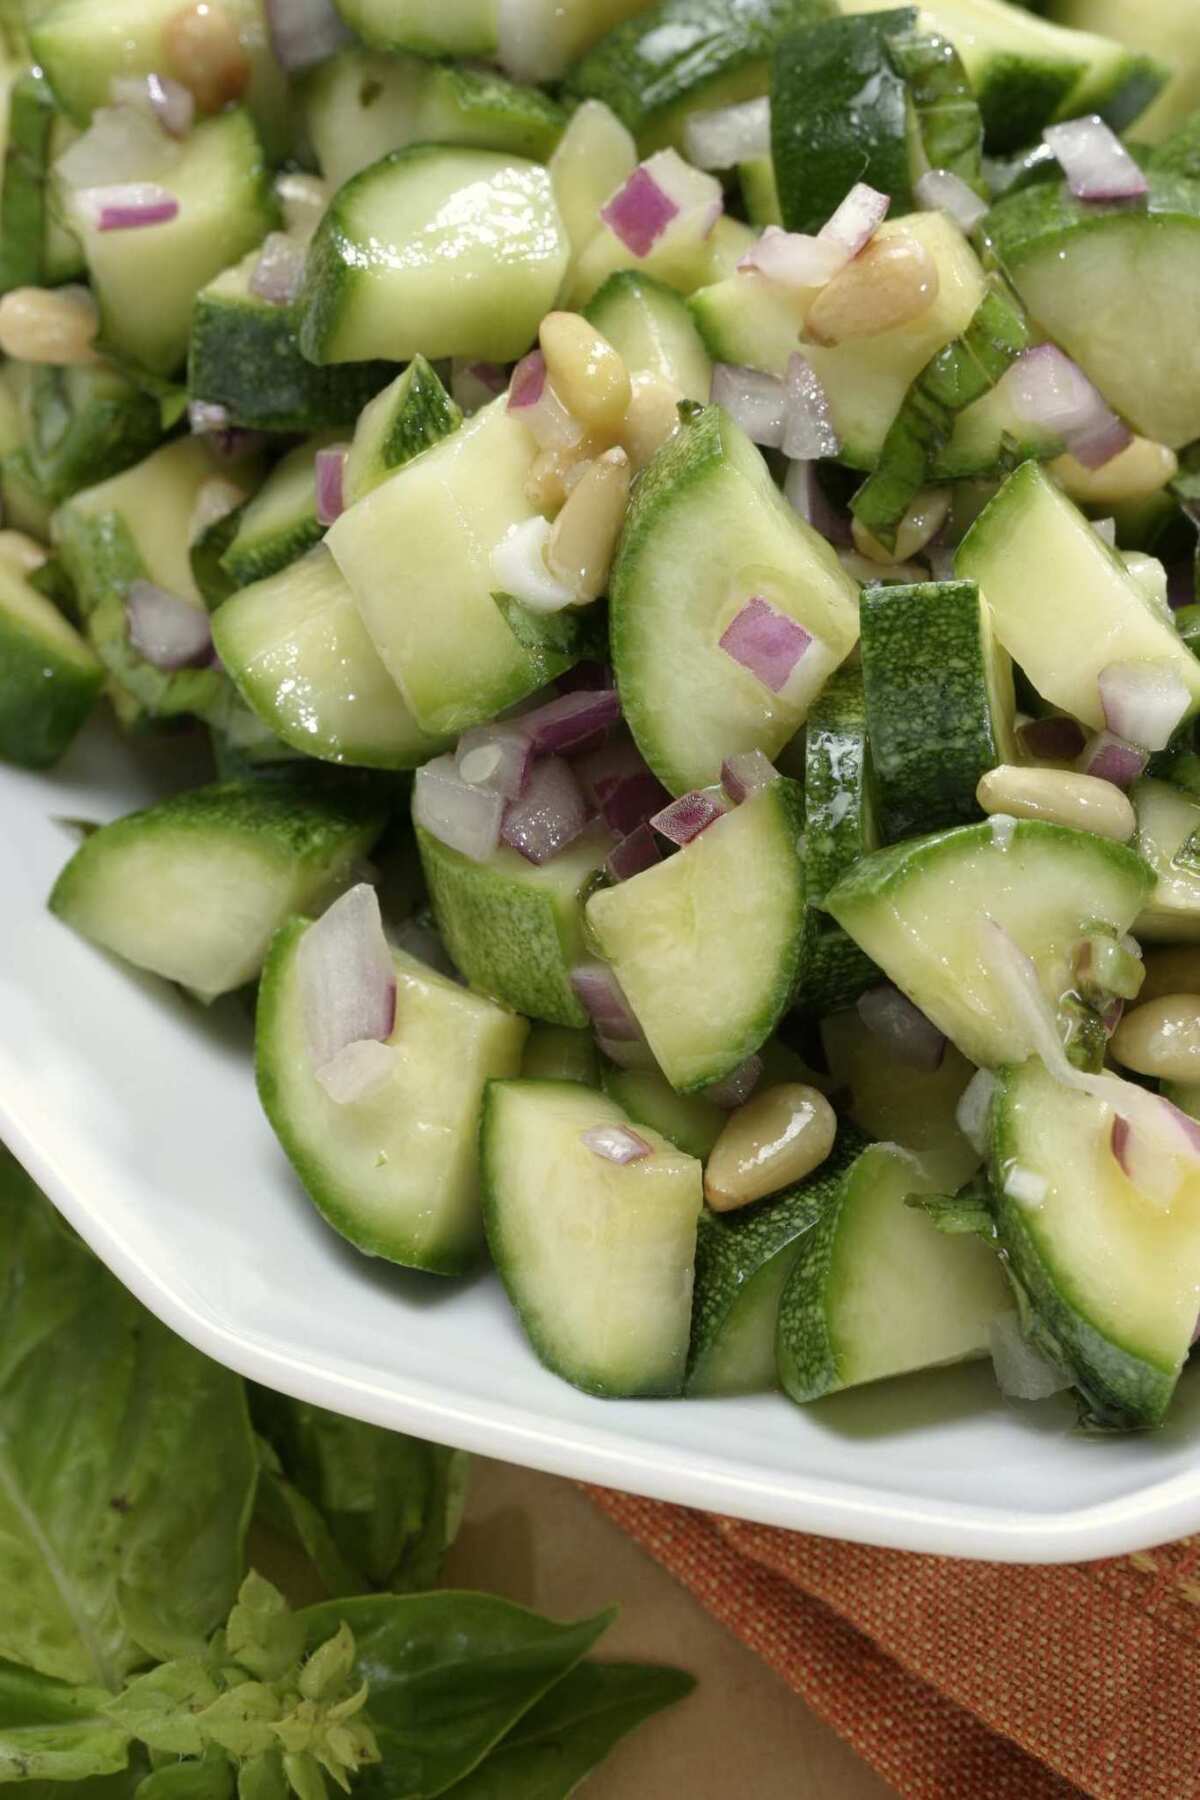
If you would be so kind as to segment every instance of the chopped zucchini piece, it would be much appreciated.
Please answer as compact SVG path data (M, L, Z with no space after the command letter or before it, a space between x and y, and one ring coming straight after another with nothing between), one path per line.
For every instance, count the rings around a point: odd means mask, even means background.
M650 373L675 386L683 397L703 404L709 400L713 366L685 301L674 289L634 270L622 270L610 276L586 307L586 316L620 354L631 373Z
M810 932L797 1002L802 1010L823 1013L850 1002L879 979L879 972L847 934L820 910L824 897L840 876L878 845L877 798L868 742L862 668L850 662L838 670L815 701L805 728L805 876Z
M1047 0L1046 12L1058 24L1112 39L1168 72L1166 83L1145 112L1135 121L1138 142L1158 143L1182 125L1200 106L1200 14L1189 0Z
M104 668L89 647L49 599L31 587L18 568L6 562L0 563L0 758L30 768L49 767L61 757L91 711L104 681Z
M24 444L32 480L48 503L54 506L79 490L115 475L148 455L163 437L159 399L139 387L112 364L102 361L66 366L9 362L8 375L18 398L24 425Z
M324 529L317 519L315 476L316 458L321 450L335 443L334 432L327 432L294 448L277 463L258 492L239 513L235 534L221 558L222 567L238 589L269 577L299 559L321 539Z
M879 1035L868 1030L856 1011L844 1009L821 1020L821 1038L835 1090L844 1090L846 1115L871 1138L897 1144L916 1155L941 1192L954 1193L980 1168L981 1156L960 1130L956 1117L959 1100L976 1071L953 1045L947 1045L937 1069L927 1070L893 1053Z
M680 1095L657 1069L625 1068L610 1064L604 1068L602 1083L605 1092L620 1105L634 1123L648 1125L689 1155L705 1160L728 1120L729 1113L701 1094Z
M426 357L418 354L404 371L364 408L357 422L343 474L345 504L351 505L379 486L395 470L458 428L463 418L462 409L451 399Z
M1155 873L1155 886L1134 928L1138 936L1153 942L1200 941L1200 871L1191 852L1195 835L1200 829L1200 799L1167 781L1145 779L1137 783L1131 793L1137 817L1136 848Z
M600 1082L599 1059L591 1031L544 1024L533 1024L522 1057L520 1075L525 1080L572 1080L588 1087L598 1087Z
M599 100L584 100L573 114L548 163L557 204L571 244L573 259L577 257L600 229L600 209L631 175L638 162L637 148L631 135L609 107Z

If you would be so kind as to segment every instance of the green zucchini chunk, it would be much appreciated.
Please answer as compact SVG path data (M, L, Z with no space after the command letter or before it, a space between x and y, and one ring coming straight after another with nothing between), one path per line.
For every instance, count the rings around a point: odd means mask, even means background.
M343 493L349 506L381 484L394 471L459 427L464 414L447 392L435 371L424 356L418 354L403 372L365 407L358 418L343 474Z
M877 796L868 737L862 666L847 664L836 672L817 699L807 721L805 736L805 876L810 932L797 1001L802 1010L820 1014L848 1004L880 978L879 972L848 935L820 910L826 894L844 872L878 845Z
M35 589L16 567L0 562L0 758L28 768L47 768L59 760L92 710L104 680L103 666L77 631L67 622L53 602Z

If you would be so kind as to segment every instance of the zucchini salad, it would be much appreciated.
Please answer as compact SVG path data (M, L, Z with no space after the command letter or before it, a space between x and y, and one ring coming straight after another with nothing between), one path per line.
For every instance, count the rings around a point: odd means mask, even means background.
M928 8L824 0L31 0L6 14L0 218L0 756L27 769L84 768L97 730L125 732L174 789L212 748L207 783L81 833L48 901L63 927L205 1002L256 985L256 1076L264 1112L314 1207L361 1252L452 1279L492 1258L533 1354L593 1396L726 1396L778 1388L802 1405L857 1384L990 1355L1003 1393L1027 1401L1073 1389L1081 1422L1102 1430L1154 1427L1167 1415L1200 1315L1200 609L1200 9L1194 0L936 0Z

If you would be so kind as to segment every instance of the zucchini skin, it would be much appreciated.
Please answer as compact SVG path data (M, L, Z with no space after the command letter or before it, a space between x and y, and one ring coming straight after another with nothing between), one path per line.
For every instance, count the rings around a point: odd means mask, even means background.
M842 929L820 910L825 895L845 871L878 844L876 786L867 734L867 720L861 667L848 663L836 671L819 696L806 722L804 801L805 884L809 909L808 939L797 996L799 1009L822 1014L853 1003L863 991L884 979L876 966Z

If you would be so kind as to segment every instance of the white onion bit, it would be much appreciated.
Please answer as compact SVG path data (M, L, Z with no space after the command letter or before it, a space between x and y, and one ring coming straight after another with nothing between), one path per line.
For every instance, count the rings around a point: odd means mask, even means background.
M396 973L384 934L377 895L371 886L361 882L341 896L305 933L296 958L308 1052L315 1074L328 1070L332 1097L334 1088L353 1097L356 1082L361 1094L371 1084L368 1076L382 1068L382 1060L371 1051L343 1056L349 1048L369 1040L381 1049L395 1027Z
M486 861L498 847L505 802L502 793L465 782L458 773L453 755L447 754L429 761L418 770L414 781L412 809L414 821L444 843L474 861Z
M1007 1398L1026 1401L1046 1399L1072 1386L1072 1377L1030 1344L1022 1331L1018 1314L1013 1311L998 1315L990 1325L990 1349L998 1386Z
M206 662L212 653L212 639L209 615L203 608L144 579L137 579L131 583L124 603L130 641L135 650L148 662L160 670L171 671Z
M1154 752L1164 749L1190 706L1189 690L1177 670L1167 661L1130 660L1109 664L1100 671L1098 681L1101 703L1109 730L1133 744Z
M1146 176L1112 129L1096 114L1047 127L1042 136L1063 169L1070 191L1077 199L1087 202L1127 201L1144 198L1150 189Z
M968 236L972 233L989 210L987 201L983 199L960 177L951 171L940 168L928 170L918 178L914 188L915 196L922 210L943 212Z
M743 162L768 156L770 152L771 117L769 99L764 96L718 109L696 111L688 117L684 126L684 148L688 161L703 170L725 170Z
M550 573L545 554L552 532L551 523L540 514L511 527L492 552L491 571L496 588L533 610L542 613L558 612L571 605L575 598L573 591L561 583Z
M787 413L787 391L782 380L768 373L741 366L716 363L713 368L710 392L711 402L722 407L754 443L764 447L779 448L783 444Z

